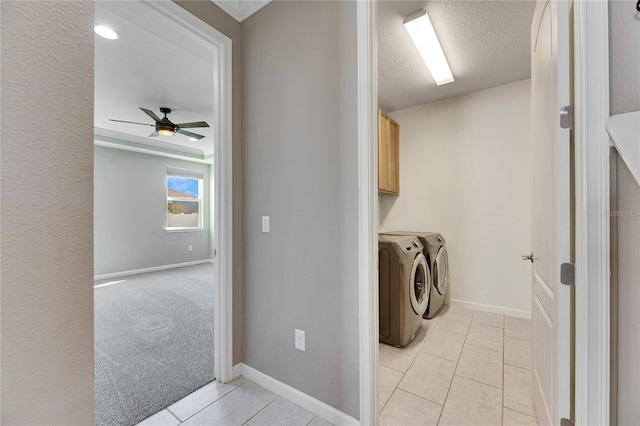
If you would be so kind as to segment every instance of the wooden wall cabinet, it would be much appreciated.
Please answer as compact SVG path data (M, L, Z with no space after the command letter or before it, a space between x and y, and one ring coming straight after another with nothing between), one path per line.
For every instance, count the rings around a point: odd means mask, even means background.
M396 122L381 111L379 111L378 120L378 187L379 193L399 195L399 126Z

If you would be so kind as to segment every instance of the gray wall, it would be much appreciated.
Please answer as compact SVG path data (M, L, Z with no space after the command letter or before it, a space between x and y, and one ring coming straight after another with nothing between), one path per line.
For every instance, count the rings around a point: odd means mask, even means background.
M209 165L103 147L95 146L94 162L94 274L99 275L208 259L212 258L209 225L210 210L209 205L209 179L210 169ZM204 171L203 220L205 231L199 232L165 232L167 214L166 189L167 166L171 166ZM193 250L188 252L189 244Z
M93 134L94 4L90 1L53 2L1 1L2 64L1 99L1 160L2 232L0 237L2 282L1 293L1 423L9 425L91 425L94 421L93 344L93 257L92 249L93 239Z
M211 1L197 0L173 0L179 5L228 37L232 40L232 120L233 144L232 148L233 186L233 257L233 360L234 364L242 362L243 358L244 319L243 315L244 303L243 218L243 182L242 147L242 111L241 102L242 84L241 56L242 36L240 23L230 16Z
M640 415L640 368L638 363L640 348L640 188L619 155L617 165L617 188L611 188L618 193L618 203L617 210L625 214L617 218L617 247L618 257L617 261L618 277L618 354L617 419L619 425L627 425L636 424ZM635 1L610 1L610 77L611 115L640 110L640 21L635 10Z
M355 29L355 2L299 2L277 1L270 4L242 23L243 45L242 49L245 209L245 363L354 417L359 417L357 237L357 145ZM306 352L294 350L294 328L306 330ZM271 233L261 233L261 215L271 215Z

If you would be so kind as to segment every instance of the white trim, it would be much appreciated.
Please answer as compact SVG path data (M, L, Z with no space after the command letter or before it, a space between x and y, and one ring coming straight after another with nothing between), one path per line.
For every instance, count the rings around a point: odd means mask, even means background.
M159 148L171 151L177 152L178 154L183 153L186 155L194 155L204 157L204 150L177 144L173 144L159 139L155 140L151 140L147 138L114 131L98 127L94 127L94 135L99 137L113 139L122 142L123 144L130 143L134 143L142 145L155 152Z
M575 98L576 196L576 289L575 322L576 326L575 347L575 424L610 424L610 223L608 214L610 185L609 166L609 137L604 126L609 116L609 62L608 1L578 1L574 3Z
M514 317L526 319L531 319L532 317L531 311L508 308L500 306L483 304L479 303L447 298L449 299L445 299L445 304L454 307L499 314Z
M178 233L199 232L203 232L207 229L201 227L195 228L166 228L165 226L165 232L168 233Z
M215 179L215 188L214 237L213 247L217 254L215 273L215 282L216 302L214 330L214 374L218 381L225 383L231 380L233 353L233 324L232 307L233 271L232 154L232 40L226 36L173 2L157 2L145 1L144 3L168 17L191 33L201 38L215 47L212 59L214 66L213 79L215 123L214 130L214 142L217 161L214 169Z
M359 263L359 360L360 422L364 425L376 425L378 421L377 376L378 354L377 229L377 141L377 52L375 29L375 2L359 1L357 5L357 58L358 158L358 204L359 224L358 229L359 239L358 243Z
M239 22L243 21L268 4L272 0L254 0L250 1L240 0L212 0L215 4Z
M251 367L243 363L238 363L233 368L233 374L234 378L241 375L265 388L270 391L294 403L333 424L338 425L359 425L360 422L347 414L321 401Z
M115 278L146 273L183 267L190 266L207 263L214 263L214 259L204 259L202 260L192 261L174 264L164 265L120 272L97 275L94 276L94 280L99 280Z
M162 157L182 160L202 164L214 164L214 158L208 158L202 159L159 151L126 145L113 142L108 142L94 139L94 145L99 146L126 151L133 152Z

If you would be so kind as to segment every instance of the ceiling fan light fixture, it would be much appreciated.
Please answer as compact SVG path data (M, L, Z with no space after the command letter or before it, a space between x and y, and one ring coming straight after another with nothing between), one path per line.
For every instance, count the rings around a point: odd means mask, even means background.
M442 85L448 83L453 82L454 78L433 26L426 11L422 9L407 16L404 21L405 28L411 37L413 42L418 50L437 85Z
M106 39L113 40L118 39L118 34L112 29L106 26L102 25L98 25L94 27L94 29L95 33L102 37Z
M158 125L156 129L159 135L164 136L173 136L175 133L173 127L169 126L162 126Z

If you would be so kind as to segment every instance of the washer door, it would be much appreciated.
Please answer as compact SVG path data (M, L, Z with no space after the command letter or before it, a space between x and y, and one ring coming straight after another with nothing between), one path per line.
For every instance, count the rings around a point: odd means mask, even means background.
M447 251L445 246L442 246L439 250L435 260L434 269L434 274L433 278L437 291L442 295L446 294L448 290L450 278L449 277L448 256Z
M410 297L412 308L417 315L423 315L427 308L430 295L430 274L426 259L422 253L420 253L415 257L412 268L410 287Z

